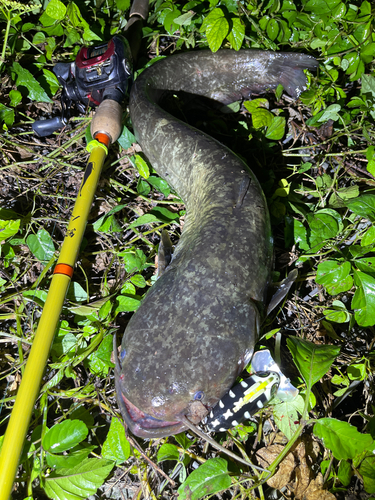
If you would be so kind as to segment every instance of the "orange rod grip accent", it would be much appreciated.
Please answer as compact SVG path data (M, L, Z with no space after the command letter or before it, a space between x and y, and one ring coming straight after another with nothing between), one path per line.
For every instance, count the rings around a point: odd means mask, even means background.
M71 278L72 278L74 270L71 266L67 264L60 263L55 266L55 268L53 274L62 274L66 275Z
M101 143L108 147L109 147L110 143L110 137L104 133L98 132L95 136L95 140L96 140Z

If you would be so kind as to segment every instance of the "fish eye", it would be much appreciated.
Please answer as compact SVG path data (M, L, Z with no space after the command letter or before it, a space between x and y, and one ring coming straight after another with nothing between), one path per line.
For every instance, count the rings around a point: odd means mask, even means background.
M196 400L200 401L203 400L204 396L204 392L202 391L197 391L194 395L193 399Z

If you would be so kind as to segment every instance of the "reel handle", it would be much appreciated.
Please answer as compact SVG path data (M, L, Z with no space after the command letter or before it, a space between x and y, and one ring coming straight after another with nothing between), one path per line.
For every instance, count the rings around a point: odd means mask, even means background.
M35 121L32 125L32 128L36 135L40 137L46 137L50 135L57 130L63 128L66 124L66 120L60 116L56 116L56 117L49 119Z

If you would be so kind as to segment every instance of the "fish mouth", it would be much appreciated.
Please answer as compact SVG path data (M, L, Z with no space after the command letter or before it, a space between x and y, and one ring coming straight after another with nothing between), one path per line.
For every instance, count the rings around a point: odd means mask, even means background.
M187 428L180 420L170 421L157 419L140 410L127 399L123 394L120 388L116 386L117 397L119 408L124 419L131 432L138 437L147 438L155 438L164 437L177 434L187 429Z

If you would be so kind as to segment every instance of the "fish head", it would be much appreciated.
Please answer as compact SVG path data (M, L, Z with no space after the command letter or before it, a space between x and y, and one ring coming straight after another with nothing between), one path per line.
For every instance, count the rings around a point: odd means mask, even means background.
M122 415L131 432L139 437L148 438L162 437L177 434L187 429L183 421L186 416L192 424L198 424L209 412L229 389L237 376L242 370L249 356L239 355L230 342L223 340L211 343L209 351L184 343L185 354L165 348L162 352L153 351L155 345L130 346L126 351L122 350L120 355L121 363L121 370L118 369L115 377L117 397ZM154 362L151 366L147 361L151 354Z

